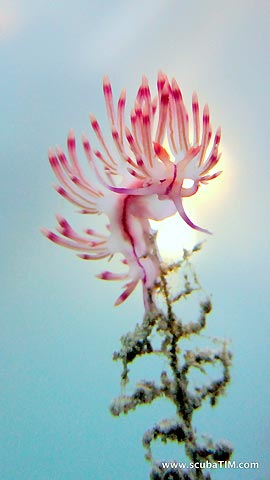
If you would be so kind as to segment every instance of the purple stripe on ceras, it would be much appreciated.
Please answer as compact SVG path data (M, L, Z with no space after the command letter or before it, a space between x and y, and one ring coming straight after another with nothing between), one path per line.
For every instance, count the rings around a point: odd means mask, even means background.
M126 196L123 202L123 211L121 221L122 221L123 229L129 239L135 259L142 270L143 272L143 282L145 285L147 278L147 277L145 269L140 261L136 251L135 246L134 240L130 232L128 224L128 220L127 207L128 202L132 197L133 196L129 195L127 196Z
M177 173L177 166L178 165L174 164L174 171L173 178L171 182L166 189L165 194L169 194L171 191L173 187L174 183L176 179Z

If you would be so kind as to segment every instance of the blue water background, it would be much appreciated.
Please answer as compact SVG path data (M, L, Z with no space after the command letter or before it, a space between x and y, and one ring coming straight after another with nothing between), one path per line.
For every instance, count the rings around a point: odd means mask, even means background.
M1 111L0 156L1 165L0 212L1 219L0 362L0 480L146 480L150 466L144 461L141 438L146 428L174 411L162 401L119 419L111 418L108 409L109 402L120 393L119 380L120 368L111 361L112 352L118 348L120 336L142 318L143 308L139 289L122 307L113 310L112 305L119 292L119 284L104 284L93 278L105 265L79 262L71 252L53 246L39 234L39 226L53 227L55 211L72 219L72 208L50 188L55 181L47 161L48 146L65 145L67 132L72 126L78 135L89 130L88 114L93 111L102 121L105 112L101 83L103 74L109 74L116 93L126 86L130 105L143 73L147 75L153 89L159 68L178 79L187 102L195 88L202 102L209 102L214 125L222 124L224 159L224 183L220 184L224 191L215 199L214 195L198 206L198 222L215 232L195 262L203 287L213 295L214 312L209 323L209 334L231 338L234 354L233 379L226 395L214 411L206 406L197 414L198 430L217 438L228 438L235 447L235 458L239 461L260 461L260 470L234 470L218 472L216 479L269 480L270 397L269 374L270 324L269 319L269 48L270 41L269 26L270 6L266 0L188 1L157 0L137 1L80 1L3 0L0 4ZM136 370L137 376L152 376L156 370L151 364ZM173 448L173 458L181 459L180 452ZM90 217L91 228L99 224ZM157 455L163 455L161 446L157 446Z

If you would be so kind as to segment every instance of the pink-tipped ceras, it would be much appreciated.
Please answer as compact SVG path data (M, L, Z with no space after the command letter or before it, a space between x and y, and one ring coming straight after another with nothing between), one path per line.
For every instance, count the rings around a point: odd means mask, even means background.
M153 254L149 219L161 220L172 215L177 211L189 226L204 232L208 231L195 225L188 217L183 208L182 199L195 194L201 183L206 183L221 173L209 174L210 170L216 165L220 157L218 150L220 139L220 129L218 129L211 144L211 130L208 106L204 107L201 126L197 95L193 95L192 107L193 119L193 137L190 137L188 115L179 86L174 79L170 82L165 74L159 72L157 83L158 96L152 99L147 79L143 78L136 97L134 107L131 111L129 127L125 123L125 90L121 92L116 109L114 104L111 85L108 78L104 78L103 89L112 136L115 146L115 153L108 148L97 119L91 115L90 119L92 127L102 150L92 150L88 139L83 135L83 144L87 160L98 181L98 186L93 185L84 174L77 157L74 133L70 131L67 143L69 160L61 149L49 150L49 161L60 185L56 187L57 192L79 208L82 214L104 214L109 218L108 235L102 235L88 228L83 235L76 233L65 219L57 214L59 235L45 229L41 231L55 243L80 252L79 257L86 259L99 259L112 256L117 252L123 254L123 262L127 267L127 272L119 274L103 271L98 278L109 280L127 279L124 291L116 301L116 305L120 304L132 293L139 281L142 281L145 307L149 309L148 294L159 274L159 262ZM184 183L185 178L193 181L192 186L185 188ZM165 141L169 148L164 147Z

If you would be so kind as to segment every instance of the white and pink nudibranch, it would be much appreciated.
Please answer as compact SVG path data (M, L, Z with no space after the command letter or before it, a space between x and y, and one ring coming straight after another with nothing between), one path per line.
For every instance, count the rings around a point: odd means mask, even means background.
M142 282L145 308L149 310L148 289L152 288L159 275L159 262L153 253L150 220L161 220L170 216L177 212L190 227L203 232L208 232L193 223L188 217L183 207L182 198L194 195L201 185L216 177L222 172L209 173L219 160L220 128L211 143L212 134L208 105L204 107L201 126L198 100L195 93L192 100L193 126L193 135L191 140L188 114L179 87L174 78L170 83L166 75L160 72L158 76L157 85L158 96L152 99L147 79L143 76L130 117L130 126L126 125L124 112L126 95L122 90L115 110L111 85L108 78L104 78L103 89L112 136L115 146L115 153L108 148L98 122L94 116L90 116L91 125L101 147L101 151L92 149L85 135L82 140L87 160L98 181L98 186L92 184L83 172L77 157L74 133L70 131L67 143L69 160L60 148L49 150L49 161L60 185L56 187L57 192L79 208L82 214L105 214L109 220L107 236L88 228L83 235L76 233L66 219L58 215L57 234L46 229L42 229L43 234L56 244L78 251L80 258L88 260L110 258L116 253L123 254L123 262L127 267L127 272L120 274L104 271L97 277L107 280L126 280L125 290L116 301L115 305L122 303L132 292L140 281ZM183 182L188 178L193 185L186 189ZM169 148L164 147L165 141Z

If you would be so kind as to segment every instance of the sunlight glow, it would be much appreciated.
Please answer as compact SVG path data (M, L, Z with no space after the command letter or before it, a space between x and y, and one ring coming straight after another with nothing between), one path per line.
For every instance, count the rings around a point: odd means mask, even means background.
M183 188L187 188L186 189L190 188L194 185L194 181L193 179L185 178L183 182Z
M157 222L155 221L151 221L151 226L154 230L158 231L157 242L160 253L162 257L165 261L172 261L180 258L183 250L183 248L189 249L193 248L198 241L198 236L197 231L193 230L180 219L178 214L175 215L162 221Z

